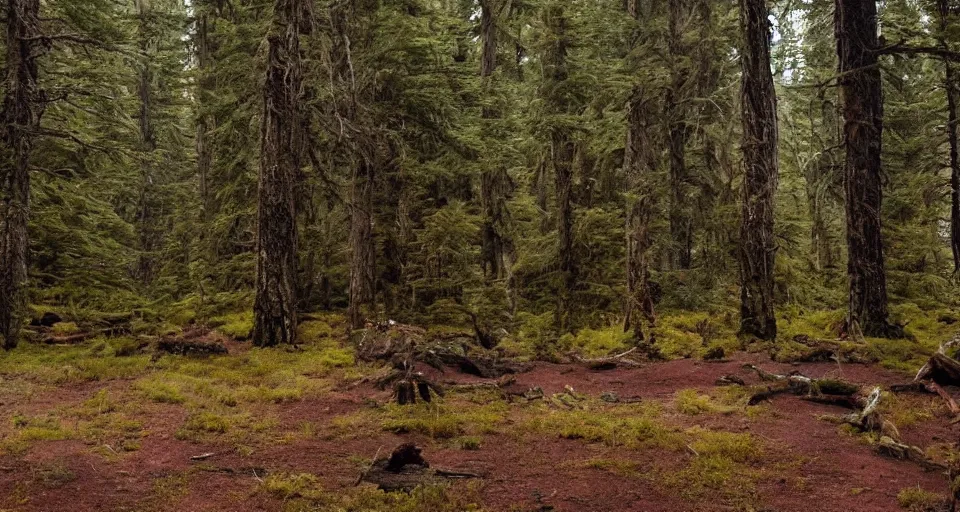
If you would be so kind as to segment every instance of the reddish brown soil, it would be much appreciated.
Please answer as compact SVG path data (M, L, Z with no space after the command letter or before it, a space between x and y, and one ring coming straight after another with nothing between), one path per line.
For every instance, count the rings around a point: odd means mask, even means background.
M258 490L261 478L270 472L314 473L329 491L353 487L358 475L357 457L368 460L406 440L418 443L434 466L459 468L483 474L481 493L485 510L623 511L708 511L739 510L738 504L718 499L686 500L642 475L682 465L692 454L647 450L629 450L558 438L533 438L505 433L485 436L480 450L466 451L420 436L383 433L357 440L325 440L321 435L258 446L252 455L241 456L227 443L199 443L177 440L173 434L185 421L185 410L174 405L148 404L141 419L148 433L140 450L109 459L93 451L93 447L77 441L35 442L24 454L0 456L0 509L31 511L175 510L180 511L271 511L283 508L283 501ZM761 479L752 502L769 511L900 511L896 496L903 488L918 487L945 495L949 489L944 474L924 471L918 464L881 457L857 438L840 433L836 425L818 418L825 414L839 414L845 411L785 396L774 399L766 413L748 419L743 414L683 416L664 406L668 420L679 425L753 434L765 444L764 462L753 469L775 476ZM542 388L548 395L572 386L579 393L594 396L606 391L668 403L679 389L696 388L709 392L720 375L738 374L750 381L757 380L741 366L750 361L776 373L797 369L810 377L835 376L867 385L889 385L905 378L871 366L822 364L784 365L762 360L758 356L740 355L735 362L707 363L686 360L652 364L638 369L595 372L576 366L541 363L518 377L513 389ZM286 430L307 421L322 427L337 416L363 410L366 400L387 401L387 393L361 387L272 408ZM105 386L122 391L130 382L88 384L45 392L18 403L0 404L1 421L9 421L14 411L37 413L80 403ZM905 441L924 447L957 440L957 430L941 415L901 430ZM575 463L595 458L635 461L641 476L623 476L602 469L585 469ZM66 468L72 477L64 482L50 476L52 468ZM218 454L201 463L191 462L189 457L211 451Z

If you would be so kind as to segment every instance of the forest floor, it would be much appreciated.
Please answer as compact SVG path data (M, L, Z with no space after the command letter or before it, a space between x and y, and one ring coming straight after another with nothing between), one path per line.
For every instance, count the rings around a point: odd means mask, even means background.
M298 351L251 349L248 344L226 341L230 354L208 358L130 354L110 340L95 340L71 347L25 346L0 359L0 510L49 511L252 511L256 510L561 511L842 511L935 510L950 492L946 474L879 455L868 438L828 420L849 411L783 394L757 406L746 406L743 386L717 387L718 377L737 374L749 384L759 380L745 362L779 374L797 370L810 377L835 377L869 386L885 386L910 380L904 374L872 365L825 363L789 364L772 362L765 354L737 353L722 363L685 359L596 372L579 365L536 362L505 389L454 388L453 384L483 381L454 371L430 374L450 390L442 400L403 407L391 403L391 394L357 380L377 368L353 362L352 352L332 336ZM416 442L431 465L474 473L482 478L419 489L410 495L384 493L357 480L374 459L404 442ZM960 431L939 397L908 393L884 394L884 414L898 426L904 442L924 448L929 456L945 455ZM525 391L540 387L544 398L522 396Z

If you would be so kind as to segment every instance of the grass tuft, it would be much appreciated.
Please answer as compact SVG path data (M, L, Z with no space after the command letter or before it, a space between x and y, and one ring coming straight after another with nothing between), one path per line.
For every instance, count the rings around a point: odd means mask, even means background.
M902 508L910 512L932 512L938 510L948 501L945 497L939 494L927 491L918 487L902 489L897 496L897 501Z

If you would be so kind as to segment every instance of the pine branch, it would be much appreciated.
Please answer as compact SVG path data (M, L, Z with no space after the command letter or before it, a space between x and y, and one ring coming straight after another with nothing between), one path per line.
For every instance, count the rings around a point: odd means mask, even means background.
M46 128L39 128L31 133L36 135L47 136L71 141L80 146L88 149L101 152L107 154L111 154L115 152L124 152L117 148L109 148L84 141L75 135L68 132Z
M131 53L111 44L91 38L85 36L80 34L67 33L61 34L46 35L44 34L19 38L23 41L29 42L36 41L40 41L46 44L61 42L85 46L93 46L108 51L123 53Z
M892 45L885 46L874 50L877 54L882 55L935 56L947 61L960 62L960 52L952 51L942 47L928 46L918 46L908 45L905 40L901 41Z

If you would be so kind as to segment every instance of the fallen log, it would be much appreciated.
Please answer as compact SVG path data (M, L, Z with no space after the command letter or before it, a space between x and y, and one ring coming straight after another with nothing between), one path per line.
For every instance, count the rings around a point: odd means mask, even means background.
M918 372L913 381L932 380L941 384L948 385L960 385L960 363L942 352L938 352L931 357L928 361Z
M960 386L960 362L947 355L948 348L960 343L960 339L956 338L941 345L937 352L920 369L911 383L891 386L891 390L897 392L911 391L916 392L925 392L937 395L942 398L956 421L960 420L960 408L952 395L942 387L946 385Z
M204 339L189 339L181 337L164 337L159 340L156 345L156 351L179 355L197 355L202 356L226 354L229 352L226 347L221 342Z
M378 488L387 492L410 492L418 486L434 484L453 479L462 479L481 478L478 474L468 472L436 468L432 468L422 455L422 450L410 442L397 447L388 458L377 458L367 470L361 473L356 483L366 482L376 484Z
M856 410L859 406L859 402L854 397L848 396L842 396L823 395L819 396L808 396L802 397L803 400L824 405L836 406Z
M812 379L801 374L797 373L786 375L773 374L753 365L745 365L744 368L756 372L761 380L772 383L751 396L747 405L756 405L773 397L778 394L789 393L811 397L820 397L827 395L844 396L849 397L859 392L860 386L837 379Z
M572 361L585 366L589 369L595 371L599 371L612 370L622 366L633 368L641 366L641 363L626 357L637 351L639 347L634 347L624 352L616 355L607 357L587 359L574 352L568 354Z
M842 422L850 425L863 432L868 432L879 431L893 438L899 438L899 433L896 428L892 423L885 425L884 420L878 411L879 404L882 396L882 392L880 387L875 387L870 394L866 398L861 400L860 406L860 410L845 416L841 418Z
M771 358L779 362L832 362L860 364L873 362L873 359L863 354L865 344L846 340L827 340L814 338L806 335L798 335L793 338L794 342L802 346L801 348L794 344L792 349L784 351L772 351Z

